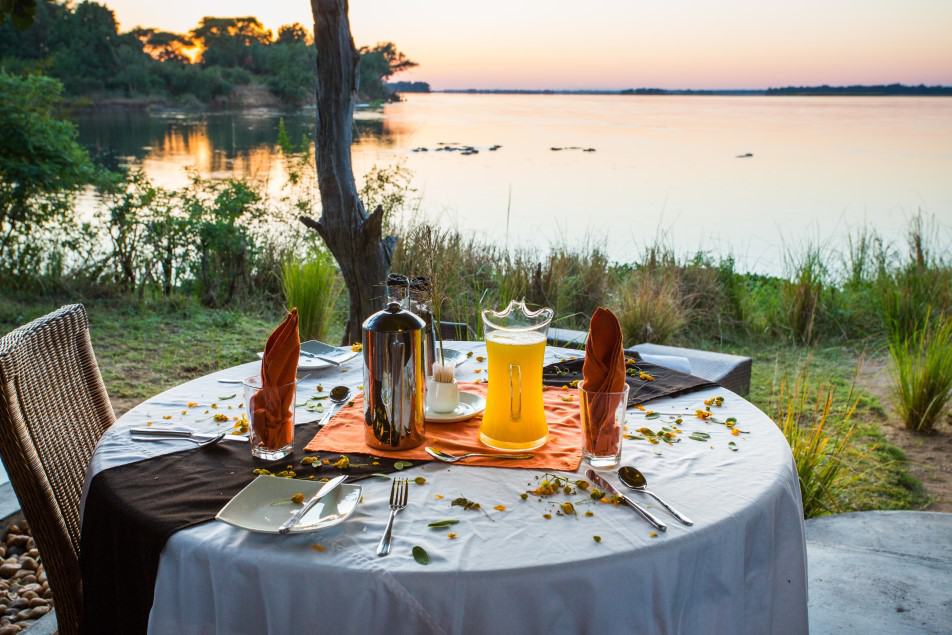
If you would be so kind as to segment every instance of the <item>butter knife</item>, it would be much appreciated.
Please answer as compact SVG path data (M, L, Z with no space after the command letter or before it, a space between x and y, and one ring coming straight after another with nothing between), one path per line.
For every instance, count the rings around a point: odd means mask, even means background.
M347 479L347 475L339 475L323 485L314 496L310 498L307 502L279 527L278 534L287 534L307 513L319 500L329 494Z
M653 526L660 531L666 531L667 527L664 523L641 506L617 490L613 485L592 469L588 469L586 473L587 478L601 489L613 495L619 496L625 503L636 511Z
M198 440L206 440L216 437L218 433L200 433L189 430L165 428L147 428L138 427L130 429L130 433L135 436L147 437L159 439L182 438L190 438ZM240 434L226 434L224 437L225 440L248 442L248 436Z

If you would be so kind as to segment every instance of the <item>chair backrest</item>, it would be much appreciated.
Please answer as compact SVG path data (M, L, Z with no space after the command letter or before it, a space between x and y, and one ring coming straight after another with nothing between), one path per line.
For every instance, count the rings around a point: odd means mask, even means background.
M65 306L0 338L0 454L42 556L54 597L60 633L77 632L82 604L80 572L78 557L80 540L80 501L86 470L98 440L115 419L98 367L89 336L87 315L83 305Z

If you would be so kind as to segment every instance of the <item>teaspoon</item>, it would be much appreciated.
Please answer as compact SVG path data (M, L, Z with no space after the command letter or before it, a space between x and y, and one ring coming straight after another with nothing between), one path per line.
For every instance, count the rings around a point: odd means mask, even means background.
M329 397L330 401L334 404L320 420L319 426L323 426L328 423L330 419L349 399L351 395L351 390L348 386L339 385L334 387L330 390Z
M647 489L647 481L644 475L640 471L633 467L629 466L623 466L618 471L618 475L621 482L631 489L650 495L681 522L686 525L693 525L693 522L655 494Z

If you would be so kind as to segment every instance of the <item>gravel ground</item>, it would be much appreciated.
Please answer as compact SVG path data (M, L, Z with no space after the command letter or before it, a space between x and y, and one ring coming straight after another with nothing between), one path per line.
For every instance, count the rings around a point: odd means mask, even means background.
M25 522L10 526L0 545L0 635L11 635L20 632L53 609L52 595L40 556L33 539Z

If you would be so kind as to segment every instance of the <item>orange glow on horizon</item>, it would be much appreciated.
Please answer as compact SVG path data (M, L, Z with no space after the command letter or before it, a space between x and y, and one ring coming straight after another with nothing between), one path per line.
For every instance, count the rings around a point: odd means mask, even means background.
M952 3L929 0L842 0L834 4L823 0L799 0L795 3L766 3L755 0L670 0L662 4L598 0L581 4L567 0L484 0L479 3L434 3L430 0L407 0L397 3L374 0L350 1L351 26L357 46L390 40L421 66L401 75L398 79L428 81L435 88L763 88L770 86L867 83L952 84ZM142 25L187 33L204 15L256 16L274 33L280 25L298 22L312 28L309 4L304 1L261 3L250 0L163 0L162 4L135 0L104 0L115 12L123 30Z

